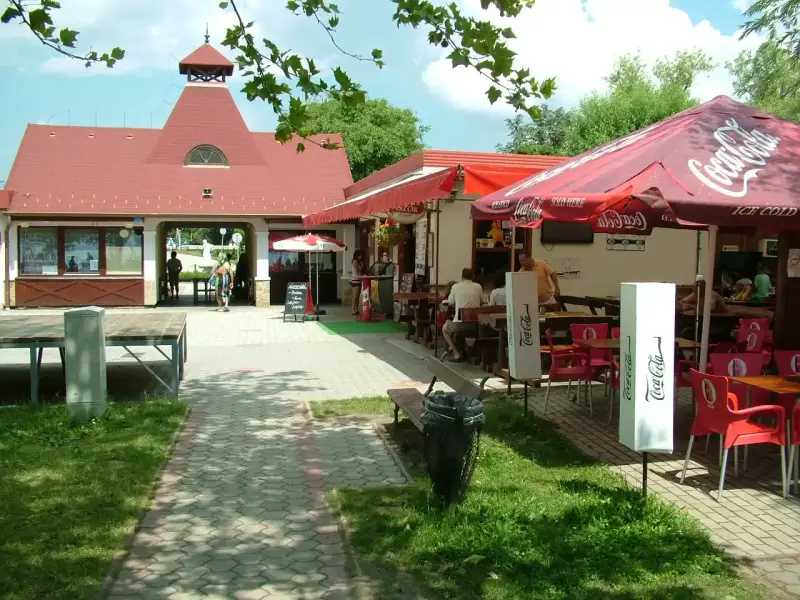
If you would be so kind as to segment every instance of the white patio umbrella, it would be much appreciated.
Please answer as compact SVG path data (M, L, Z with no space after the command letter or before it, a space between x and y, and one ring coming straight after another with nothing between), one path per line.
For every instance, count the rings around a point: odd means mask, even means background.
M333 238L326 236L311 234L302 235L277 241L272 244L274 249L284 251L316 253L316 306L315 315L325 314L319 307L319 252L342 252L346 250L345 244Z

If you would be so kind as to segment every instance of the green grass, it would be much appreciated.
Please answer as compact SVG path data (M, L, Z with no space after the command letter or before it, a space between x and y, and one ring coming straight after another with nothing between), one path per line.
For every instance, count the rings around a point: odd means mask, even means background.
M126 529L133 523L136 511L148 505L155 473L166 457L170 440L186 414L187 405L163 400L129 403L111 403L104 416L84 426L70 426L65 405L0 407L0 597L4 600L80 600L95 598L116 552L120 549Z
M388 397L366 397L364 398L354 398L341 400L323 401L314 401L310 403L313 417L320 419L350 416L371 416L382 415L387 416L392 414L394 405Z
M182 271L179 275L179 281L190 282L196 280L206 280L210 278L210 268L206 271Z
M317 324L330 335L345 335L375 333L397 333L401 331L395 323L391 320L371 322L364 322L352 320L346 321L318 321Z
M695 521L652 496L643 502L640 491L630 488L606 466L586 458L546 421L522 417L519 406L493 397L486 405L488 419L481 445L481 454L470 492L460 505L446 510L430 495L430 482L423 477L407 488L339 490L330 497L349 523L352 543L367 570L382 574L390 598L398 580L408 577L435 597L477 600L755 600L764 596L738 578L732 566ZM379 406L375 399L323 403L318 410L340 414L347 406L372 412ZM400 446L408 446L417 435L416 430Z

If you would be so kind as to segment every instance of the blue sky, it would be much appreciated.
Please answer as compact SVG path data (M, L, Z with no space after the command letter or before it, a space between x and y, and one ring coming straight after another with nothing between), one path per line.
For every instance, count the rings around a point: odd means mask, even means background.
M232 17L219 9L216 0L64 0L57 21L82 31L80 42L104 50L118 44L126 49L127 58L111 71L98 66L88 70L43 48L20 27L0 24L0 72L5 90L0 117L0 181L6 178L27 123L151 127L162 127L184 84L176 63L202 43L205 24L209 21L212 43L220 39ZM758 41L738 42L736 32L742 20L739 0L538 0L536 6L511 24L517 34L515 50L537 76L556 76L559 87L553 104L571 107L586 93L603 87L603 80L617 56L638 50L648 62L683 48L701 47L721 65L710 77L696 85L695 94L704 99L730 92L730 79L722 64ZM343 13L337 41L348 51L367 53L375 46L383 49L387 64L383 70L339 56L324 33L311 20L289 14L283 0L239 0L241 11L281 46L313 57L326 67L341 65L374 97L384 97L396 105L414 109L425 124L431 127L425 143L431 148L490 151L506 137L503 119L511 115L504 106L490 107L484 98L485 81L464 69L452 70L440 51L427 44L424 32L395 26L391 20L393 4L387 0L339 0ZM234 76L228 83L251 130L271 131L275 120L264 103L249 103L239 92L243 79ZM457 0L465 10L501 21L498 16L480 11L479 0Z

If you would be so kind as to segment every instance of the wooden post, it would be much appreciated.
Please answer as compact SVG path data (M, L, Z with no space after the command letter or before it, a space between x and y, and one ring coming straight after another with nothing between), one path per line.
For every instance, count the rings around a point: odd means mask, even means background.
M785 232L778 235L777 275L775 284L776 290L776 304L772 327L774 339L773 344L776 349L796 350L800 348L800 278L789 278L787 269L789 250L800 248L800 232Z
M435 253L435 289L436 299L434 303L433 323L434 345L434 357L438 356L438 330L436 326L436 319L439 303L438 293L439 291L439 270L440 254L439 250L440 242L440 221L441 217L440 208L440 200L436 199L435 211L436 215Z

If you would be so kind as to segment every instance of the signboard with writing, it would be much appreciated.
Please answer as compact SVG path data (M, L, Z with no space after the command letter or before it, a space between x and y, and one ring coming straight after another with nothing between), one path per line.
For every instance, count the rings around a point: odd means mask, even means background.
M673 395L675 311L674 307L675 283L622 283L621 287L620 304L621 323L620 388L620 412L619 439L620 443L637 452L671 453L673 449L673 425L674 403Z
M511 377L521 381L541 378L542 374L538 308L537 277L531 273L522 272L520 273L506 273L506 289L509 372Z
M287 288L283 321L285 322L287 316L291 314L296 322L299 315L304 321L307 314L313 314L313 303L311 298L311 294L308 282L294 282L288 284Z
M399 288L398 292L405 293L409 293L413 292L414 282L415 277L413 273L403 273L400 275Z
M426 259L427 241L428 234L427 221L426 219L421 219L415 225L415 275L421 276L425 276L426 272L426 266L428 262Z

